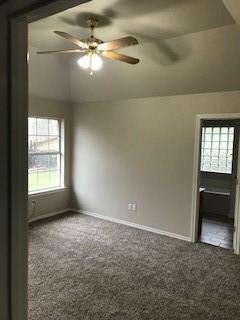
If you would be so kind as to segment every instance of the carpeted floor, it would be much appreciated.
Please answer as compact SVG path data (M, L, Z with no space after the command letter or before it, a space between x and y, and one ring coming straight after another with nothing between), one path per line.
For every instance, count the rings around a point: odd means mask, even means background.
M192 244L117 224L81 215L73 214L58 218L32 224L29 233L29 320L144 320L180 320L184 319L193 320L235 320L240 319L240 258L227 249L219 248L202 244Z

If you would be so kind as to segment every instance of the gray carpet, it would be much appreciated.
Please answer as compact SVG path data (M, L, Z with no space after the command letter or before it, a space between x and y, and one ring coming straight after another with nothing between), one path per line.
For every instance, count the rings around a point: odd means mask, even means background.
M29 320L46 320L50 319L59 320L150 320L180 320L184 319L195 320L234 320L240 319L240 258L226 249L213 247L209 245L199 244L192 244L113 223L81 215L73 214L46 221L34 223L30 226L29 237Z

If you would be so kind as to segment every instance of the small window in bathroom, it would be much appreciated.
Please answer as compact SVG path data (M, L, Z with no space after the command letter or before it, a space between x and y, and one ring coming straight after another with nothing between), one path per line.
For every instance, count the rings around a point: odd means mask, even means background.
M201 154L201 171L231 174L232 172L233 149L234 137L234 127L202 127Z

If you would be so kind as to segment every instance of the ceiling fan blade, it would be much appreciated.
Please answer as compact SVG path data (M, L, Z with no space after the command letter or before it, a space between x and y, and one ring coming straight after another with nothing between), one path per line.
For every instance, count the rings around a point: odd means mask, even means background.
M85 50L79 49L69 49L67 50L63 50L47 51L38 51L37 54L45 54L60 53L78 53L85 52Z
M54 31L54 33L70 41L76 45L84 49L88 49L88 45L80 40L65 32L59 31Z
M98 45L98 49L101 50L106 51L110 51L129 46L138 44L138 40L135 38L130 36L115 40Z
M131 64L135 64L139 63L140 60L139 59L128 56L111 51L104 51L103 50L102 55L105 57L110 59L117 60Z

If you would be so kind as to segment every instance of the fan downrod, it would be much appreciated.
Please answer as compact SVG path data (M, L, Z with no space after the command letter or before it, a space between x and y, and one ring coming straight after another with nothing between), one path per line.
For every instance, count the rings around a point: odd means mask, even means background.
M99 22L99 20L95 18L91 17L87 20L87 24L89 28L93 29L98 26Z

